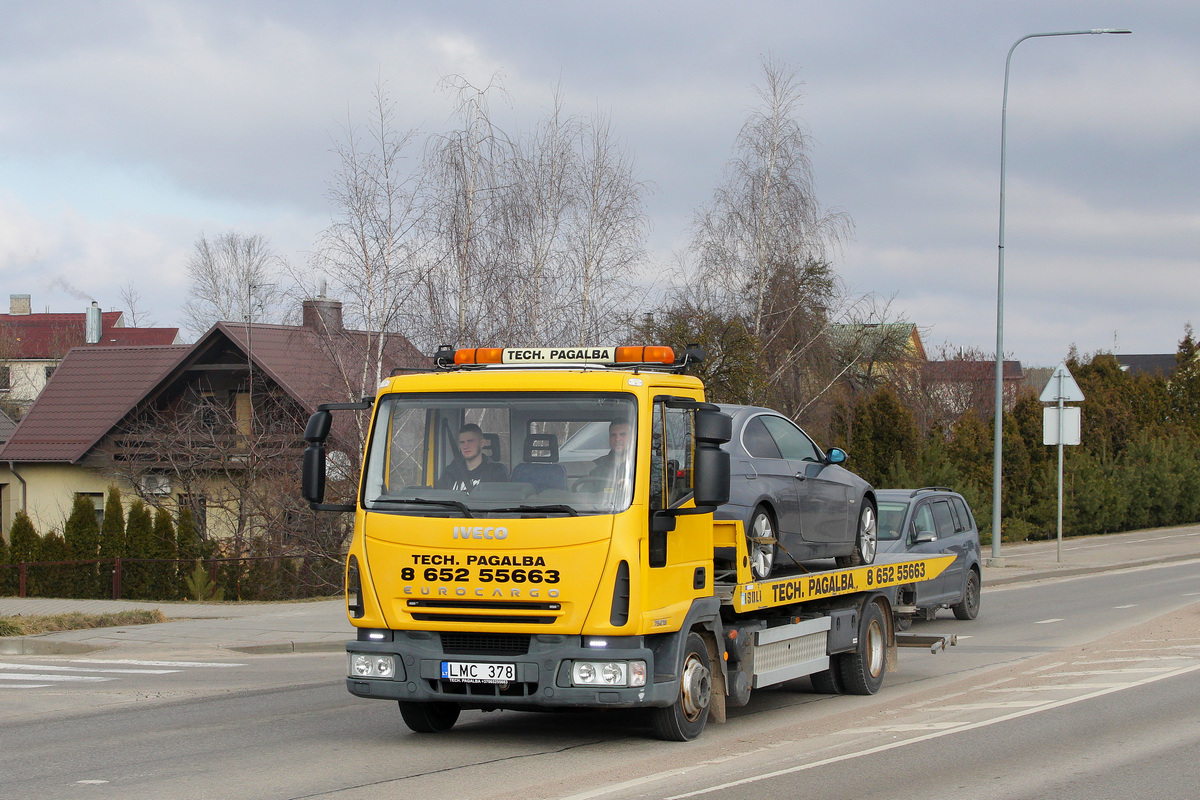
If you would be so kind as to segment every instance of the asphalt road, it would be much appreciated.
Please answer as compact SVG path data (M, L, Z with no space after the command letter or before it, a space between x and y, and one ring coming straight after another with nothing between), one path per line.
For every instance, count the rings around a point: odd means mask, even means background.
M756 693L749 704L690 744L659 743L636 713L548 714L466 712L452 732L433 736L411 734L392 703L355 699L343 687L344 655L332 653L273 655L216 652L173 667L99 661L154 661L118 654L2 656L6 675L99 677L105 681L5 680L5 684L50 684L0 693L0 800L34 798L338 798L514 798L819 797L823 798L1195 797L1200 681L1200 560L985 589L980 620L959 623L948 613L913 630L957 632L961 643L944 655L903 649L899 666L876 697L832 697L808 693L806 680Z

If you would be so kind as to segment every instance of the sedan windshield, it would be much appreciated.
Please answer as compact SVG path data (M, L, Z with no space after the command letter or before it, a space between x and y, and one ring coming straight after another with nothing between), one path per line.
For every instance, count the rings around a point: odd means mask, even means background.
M607 514L626 509L631 500L636 436L636 404L632 396L613 393L502 392L461 394L393 394L380 399L367 457L362 503L369 510L428 516L515 516Z

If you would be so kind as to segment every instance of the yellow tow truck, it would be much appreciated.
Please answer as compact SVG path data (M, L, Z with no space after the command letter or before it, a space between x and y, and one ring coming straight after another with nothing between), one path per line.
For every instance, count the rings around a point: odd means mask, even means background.
M357 696L398 701L403 720L416 732L450 730L462 709L606 709L648 707L659 737L683 742L699 735L709 719L724 722L726 707L747 704L752 690L808 675L817 691L874 694L895 662L897 640L891 608L892 587L937 576L953 557L880 557L870 565L753 580L742 522L713 520L713 510L729 499L730 417L704 399L704 386L685 369L704 354L693 347L677 358L671 347L443 348L429 372L394 375L363 403L322 405L307 426L302 494L314 509L355 513L345 575L348 617L358 636L348 644L348 690ZM324 503L326 452L333 411L373 410L357 495L353 504Z

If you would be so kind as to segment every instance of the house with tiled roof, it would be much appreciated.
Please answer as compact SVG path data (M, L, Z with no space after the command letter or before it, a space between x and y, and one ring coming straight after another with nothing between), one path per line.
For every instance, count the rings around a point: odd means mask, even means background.
M70 349L38 398L0 450L0 519L6 534L17 510L27 511L39 530L61 529L77 494L87 495L100 509L107 486L117 484L124 496L139 495L158 504L188 503L203 521L209 506L218 517L229 510L219 496L258 460L299 464L304 423L319 403L352 401L375 391L378 370L427 367L429 361L402 336L389 335L378 360L378 334L343 329L340 303L322 298L304 302L304 324L296 326L218 322L193 345L78 347Z
M32 311L30 294L10 294L10 313L0 315L0 396L7 408L19 414L29 408L45 386L50 376L70 349L77 346L98 347L112 347L179 344L179 328L148 328L126 327L122 311L101 311L97 303L79 313L36 313Z

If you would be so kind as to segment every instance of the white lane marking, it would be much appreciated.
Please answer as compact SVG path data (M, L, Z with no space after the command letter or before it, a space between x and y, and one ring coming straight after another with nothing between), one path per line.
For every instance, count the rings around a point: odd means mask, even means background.
M1163 667L1121 668L1071 672L1064 672L1056 673L1056 677L1084 677L1096 675L1135 674L1153 674L1170 671L1175 668L1170 666Z
M980 709L1013 708L1022 708L1035 707L1044 705L1045 700L1032 700L1028 701L1012 701L986 702L965 704L937 706L937 710L948 711L952 710L959 711L970 711Z
M1176 661L1187 660L1190 656L1182 654L1180 655L1151 655L1140 657L1119 657L1082 660L1074 662L1071 666L1083 666L1104 664L1125 663L1140 663L1158 661Z
M96 779L86 779L77 781L76 780L76 784L85 785L102 785L110 782L106 780Z
M1065 621L1063 618L1051 618L1043 620L1034 622L1033 624L1047 624L1060 622Z
M884 725L871 727L850 729L837 731L838 734L854 734L896 732L909 732L918 731L941 730L960 726L962 723L958 721L950 721L952 722Z
M8 674L0 673L0 680L7 680L11 681L22 680L31 680L63 682L101 682L115 680L112 678L99 676L69 675L27 674Z
M210 667L242 667L247 665L243 663L223 662L159 661L123 659L70 659L70 663L99 664L122 664L138 666L154 666L187 668Z
M110 669L60 666L33 664L27 665L5 662L0 662L0 668L20 670L41 670L59 672L70 672L140 674L170 674L180 671L169 669Z
M855 759L946 736L977 729L1107 695L1123 689L1136 687L1199 670L1200 663L1171 672L1146 678L1130 683L1124 683L1072 698L1067 698L1041 706L1018 711L992 719L966 724L953 728L854 752L718 785L692 792L669 797L665 800L681 800L685 798L708 794L716 794L731 788L813 769L831 764Z
M1117 687L1129 684L1123 682L1087 682L1089 683L1055 684L1042 686L1017 687L988 689L987 692L1010 693L1037 691L1080 690L1094 689L1100 687Z
M1128 605L1123 605L1112 607L1116 610L1121 610L1125 609L1136 608L1139 604L1126 604Z
M0 690L7 689L21 689L42 688L46 688L50 686L50 684L0 684Z

